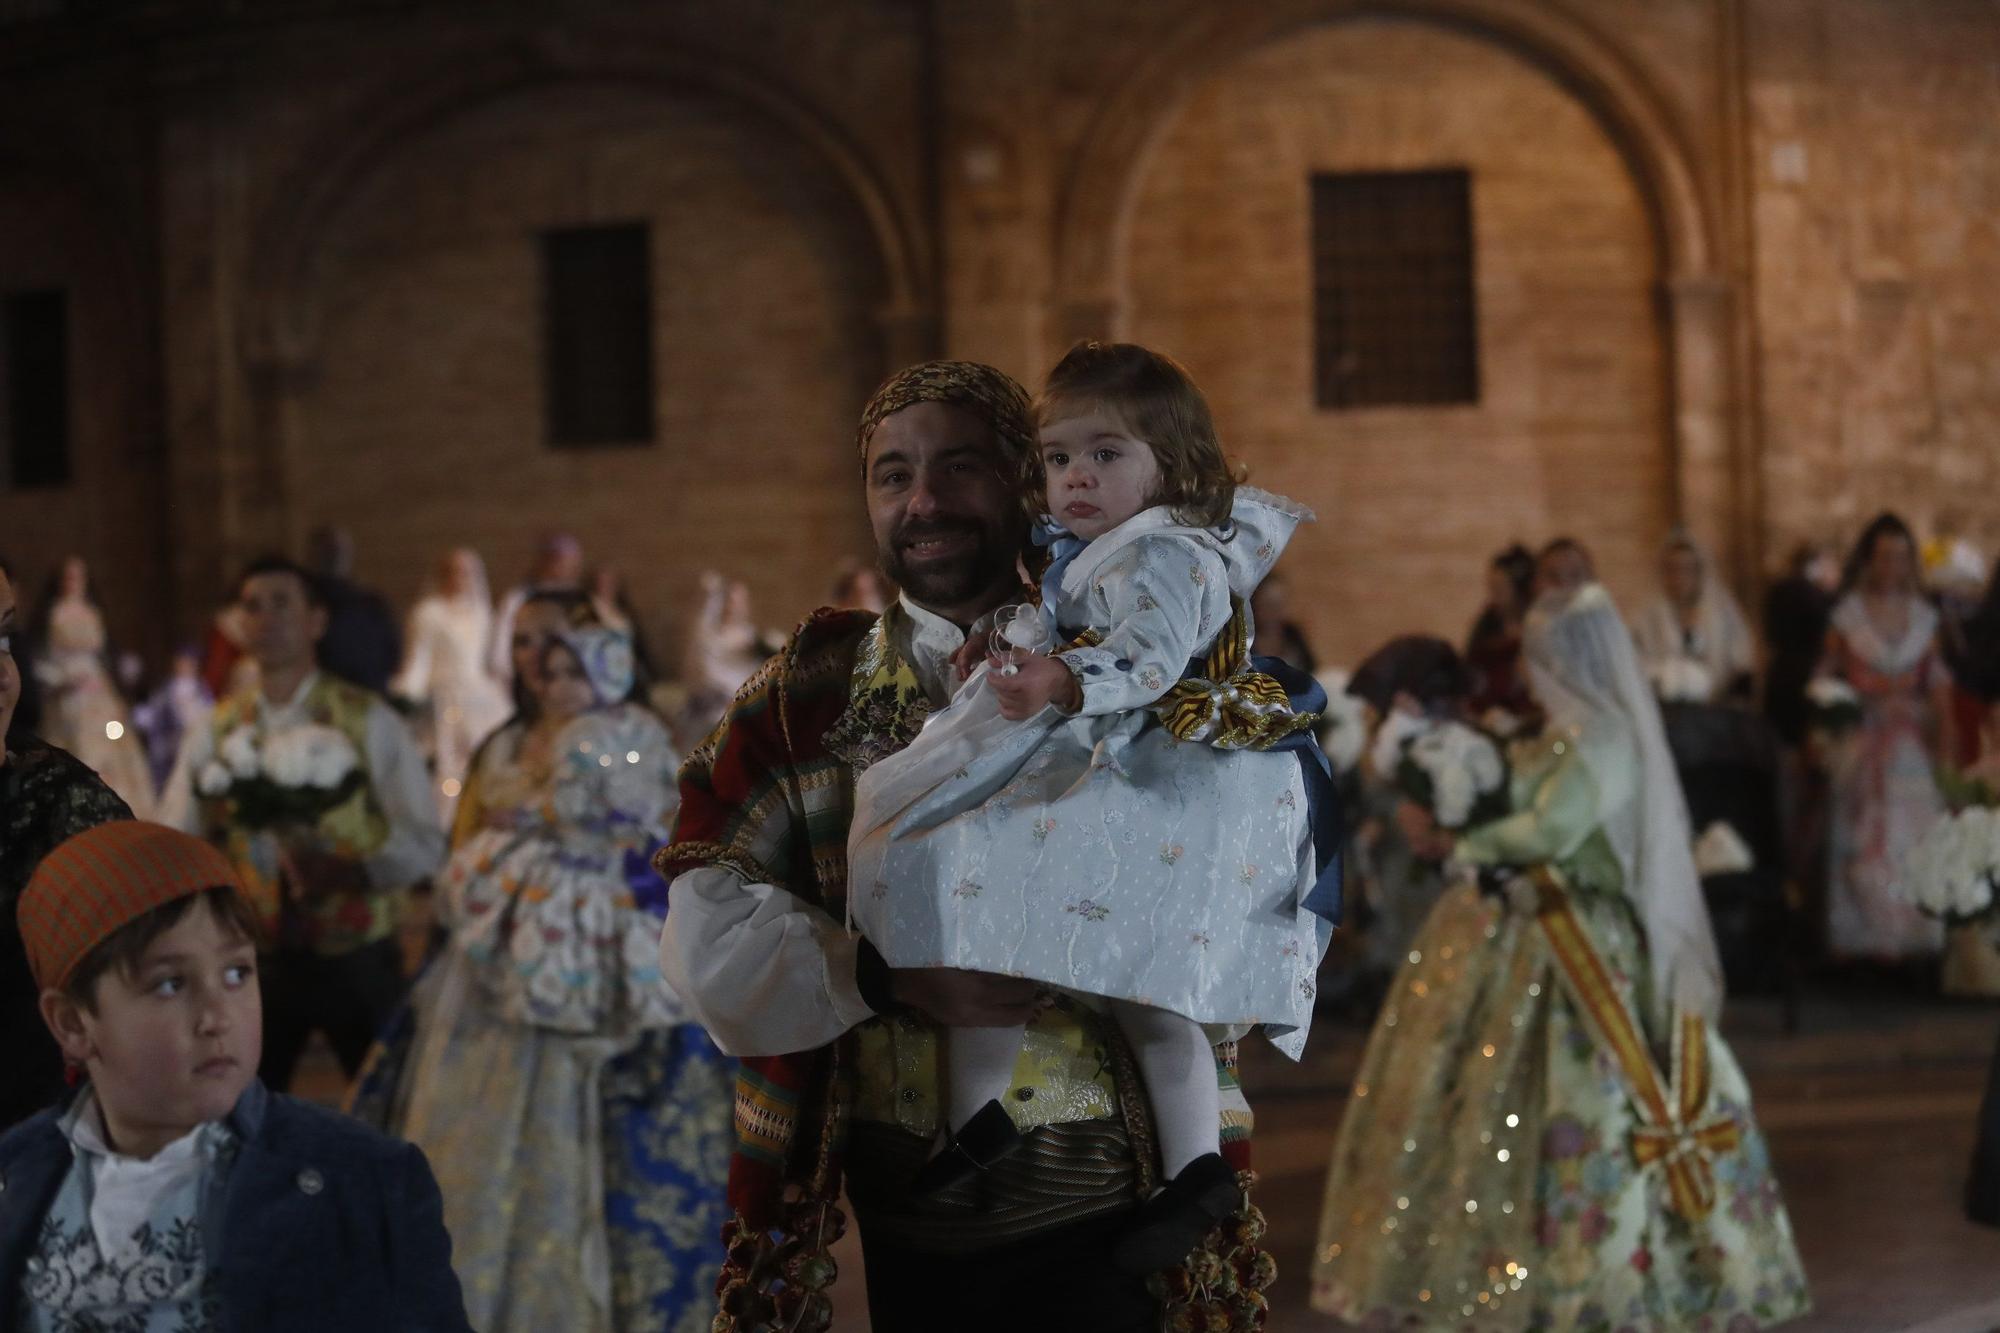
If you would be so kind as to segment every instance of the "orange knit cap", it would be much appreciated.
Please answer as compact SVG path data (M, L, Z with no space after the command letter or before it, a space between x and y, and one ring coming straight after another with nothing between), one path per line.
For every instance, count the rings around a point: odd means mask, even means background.
M237 873L221 852L202 840L162 825L128 819L101 824L71 837L49 853L32 874L19 899L16 916L30 967L39 988L62 987L79 962L94 948L124 926L160 906L217 886L241 887Z

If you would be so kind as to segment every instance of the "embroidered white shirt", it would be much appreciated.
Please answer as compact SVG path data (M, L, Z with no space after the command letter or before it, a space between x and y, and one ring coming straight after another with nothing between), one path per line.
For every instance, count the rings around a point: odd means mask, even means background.
M858 939L828 914L774 885L747 882L733 870L711 866L687 871L673 880L668 918L661 942L662 975L724 1052L739 1057L787 1054L819 1048L873 1015L855 984ZM947 702L959 683L950 660L966 640L964 630L903 596L899 603L906 614L892 622L892 646L909 664L935 708Z
M371 699L366 727L366 759L369 781L390 827L388 839L365 863L370 884L381 890L405 888L435 873L445 860L446 842L425 759L409 728L384 699ZM214 735L211 727L197 727L188 732L155 814L160 822L198 836L205 832L192 778L214 757ZM261 725L267 733L311 724L313 719L305 703L320 673L310 672L287 701L262 700Z

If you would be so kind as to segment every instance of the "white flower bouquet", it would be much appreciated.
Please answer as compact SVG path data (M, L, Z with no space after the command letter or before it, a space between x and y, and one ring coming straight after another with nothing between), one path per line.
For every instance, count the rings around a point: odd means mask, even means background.
M217 746L216 755L196 774L196 790L205 797L227 800L234 808L234 820L250 830L312 824L347 800L365 781L358 752L346 734L332 726L310 725L282 730L260 741L252 727L242 724L225 735Z
M1368 728L1365 701L1347 692L1348 672L1328 669L1315 677L1326 693L1328 699L1321 720L1321 743L1336 776L1342 776L1354 770L1367 746Z
M1909 852L1898 887L1899 894L1925 914L1958 924L1983 918L1991 912L2000 883L2000 808L1976 806L1938 820Z
M1649 664L1647 672L1657 696L1664 703L1707 703L1714 697L1715 683L1713 675L1706 665L1696 659L1684 656L1677 656Z
M1815 730L1834 737L1842 736L1858 727L1863 720L1862 702L1858 693L1844 680L1830 676L1816 676L1808 684L1806 690L1810 726Z
M1750 872L1756 865L1754 852L1732 824L1718 820L1710 823L1693 845L1693 854L1697 875L1704 879L1714 876Z
M1396 783L1409 799L1429 811L1440 828L1453 832L1507 813L1507 764L1493 738L1457 720L1429 721L1401 740L1401 756L1394 770Z

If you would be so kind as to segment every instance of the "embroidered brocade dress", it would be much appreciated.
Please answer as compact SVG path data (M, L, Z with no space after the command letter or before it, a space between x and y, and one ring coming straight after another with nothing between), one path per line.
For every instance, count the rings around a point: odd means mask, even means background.
M853 920L893 967L960 967L1024 977L1081 992L1151 1004L1234 1034L1261 1022L1280 1049L1297 1058L1311 1017L1313 977L1330 928L1301 905L1316 876L1303 779L1295 757L1179 740L1152 708L1221 632L1270 569L1302 514L1275 501L1239 491L1232 537L1178 525L1166 508L1149 509L1083 547L1062 573L1054 610L1057 639L1081 644L1059 654L1079 674L1084 702L1074 717L1051 707L1021 722L1001 718L981 669L905 751L874 764L857 783L849 868Z
M1668 1041L1644 1025L1651 976L1644 938L1599 812L1599 783L1573 745L1548 738L1515 753L1514 815L1466 834L1458 855L1480 864L1550 867L1563 887L1567 920L1602 964L1602 988L1586 1010L1559 962L1546 898L1523 875L1495 894L1468 882L1447 892L1412 945L1372 1035L1332 1152L1313 1278L1313 1306L1367 1328L1741 1333L1796 1317L1808 1309L1807 1287L1765 1143L1753 1120L1748 1085L1713 1024L1683 1014L1668 1063L1659 1058ZM1638 1160L1647 1127L1609 1033L1639 1033L1657 1068L1672 1069L1670 1096L1693 1095L1713 1204L1699 1217L1684 1213L1663 1160Z
M429 738L441 820L449 824L470 760L480 742L508 719L511 706L504 688L486 672L485 651L492 635L492 613L483 600L451 597L439 594L422 599L410 616L407 658L390 688L394 695L429 705Z
M1946 677L1936 638L1937 617L1928 605L1912 599L1908 627L1899 642L1888 642L1872 624L1859 597L1843 598L1833 613L1826 668L1849 684L1862 699L1863 719L1854 736L1837 746L1832 760L1827 942L1835 956L1888 959L1936 954L1944 945L1944 928L1899 896L1899 885L1909 850L1947 810L1934 773L1930 736L1939 723L1932 706L1933 692Z
M34 983L14 914L20 893L40 861L61 842L97 824L134 817L126 804L87 766L60 749L36 741L9 752L0 768L0 1064L8 1073L0 1082L0 1130L48 1106L64 1089L60 1052L41 1019L37 1005L40 988Z
M156 795L152 774L138 734L130 724L127 706L105 662L108 638L102 615L90 602L72 598L59 601L51 610L43 652L34 669L45 692L44 736L54 745L71 753L96 772L140 818L150 818Z
M555 737L547 773L521 760L525 728L507 728L480 751L475 776L481 825L459 844L440 882L441 913L451 935L445 952L420 981L411 1008L415 1030L398 1071L394 1035L363 1082L354 1109L422 1147L437 1174L469 1317L484 1333L560 1329L599 1333L708 1330L721 1260L734 1070L660 979L657 949L667 891L649 864L674 815L678 763L662 724L643 708L619 706L578 718Z

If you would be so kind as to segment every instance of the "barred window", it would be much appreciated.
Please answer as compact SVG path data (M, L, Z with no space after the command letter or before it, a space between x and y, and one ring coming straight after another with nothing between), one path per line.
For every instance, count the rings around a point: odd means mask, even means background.
M1464 168L1426 171L1316 174L1312 181L1316 397L1320 408L1476 403L1479 393L1470 174Z
M544 379L548 444L556 448L611 447L650 444L655 439L649 234L643 223L545 231L542 235L544 338Z
M68 295L61 289L13 291L0 300L0 445L0 481L13 488L59 487L72 481L69 390L70 370Z

